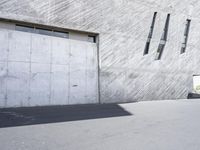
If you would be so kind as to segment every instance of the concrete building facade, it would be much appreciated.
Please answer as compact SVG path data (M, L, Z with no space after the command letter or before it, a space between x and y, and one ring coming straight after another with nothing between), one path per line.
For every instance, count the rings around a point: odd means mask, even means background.
M169 99L182 99L187 98L188 93L192 91L192 81L193 75L200 73L200 53L199 49L200 31L200 20L199 15L200 2L196 0L187 1L181 0L89 0L24 0L0 0L0 16L1 20L0 31L0 94L0 107L51 105L98 103L109 103ZM69 33L69 38L63 38L35 33L29 33L17 30L16 25L33 26L35 30L38 28L56 30Z

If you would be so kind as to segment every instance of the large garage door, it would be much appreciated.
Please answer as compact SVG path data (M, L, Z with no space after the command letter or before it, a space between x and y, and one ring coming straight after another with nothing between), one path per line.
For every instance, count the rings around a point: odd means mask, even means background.
M96 43L93 43L85 41L75 40L46 35L13 30L4 29L0 28L0 107L30 106L58 105L79 104L98 103L98 82L97 47Z

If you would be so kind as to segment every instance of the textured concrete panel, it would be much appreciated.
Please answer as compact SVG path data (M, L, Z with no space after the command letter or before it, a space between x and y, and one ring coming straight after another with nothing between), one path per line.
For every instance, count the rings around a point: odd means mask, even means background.
M1 44L0 53L0 61L5 61L3 62L7 61L8 46L9 45L8 40L8 32L6 30L0 29L0 46Z
M97 48L96 44L71 40L70 41L70 91L70 98L69 103L72 104L96 103L98 103L98 82L97 53Z
M31 56L31 60L32 62L43 63L50 63L51 61L51 37L49 36L42 35L36 34L32 34L32 47L31 52L32 50Z
M30 57L31 41L31 34L24 32L18 32L10 31L9 34L9 52L8 57L9 55L8 60L11 61L19 61L28 62L30 61Z
M51 104L56 105L67 105L69 102L69 70L67 65L52 65L52 69L51 82Z
M70 66L72 66L71 68L73 69L73 65L74 66L81 68L79 69L84 68L84 69L86 68L87 56L87 44L88 43L79 41L71 40L70 41ZM76 68L75 69L76 71Z
M98 103L98 76L96 71L92 70L87 70L86 81L86 95L87 103Z
M62 38L52 37L52 63L55 64L68 64L69 62L69 48L70 48L68 39Z
M98 60L97 55L98 52L96 43L85 43L86 47L86 53L87 51L86 56L86 60L87 66L86 64L87 69L96 70L98 67L97 63L98 65L97 58Z
M9 62L8 67L7 85L7 105L10 106L29 106L28 102L29 92L29 63L27 63Z
M0 92L0 107L32 106L53 105L73 104L98 103L98 88L97 48L97 44L86 42L48 36L30 33L8 30L0 30L5 37L1 37L2 49L6 50L4 60L0 61L0 81L1 85ZM8 75L7 72L7 64L8 66ZM5 53L1 51L3 55Z
M97 68L98 70L97 53L97 48L96 44L94 44L88 43L86 49L87 47L86 62L86 95L88 103L97 103L98 97L98 75Z
M30 86L31 90L30 97L31 97L30 104L31 106L40 105L49 105L51 104L50 99L50 65L42 64L38 64L32 63L31 68L31 88Z
M102 103L117 102L123 102L125 100L124 97L125 90L124 88L125 74L123 70L115 69L104 69L106 70L102 70L101 75L101 81L104 81L101 84L101 101Z
M86 96L86 57L87 48L85 44L85 42L77 42L79 41L70 40L70 97L69 104L78 104L87 103Z
M7 79L6 81L7 77L6 79L7 73L7 66L5 62L3 63L4 62L0 62L0 107L5 107L6 103L6 98L5 100L6 96L6 89L7 89L6 85L7 85L6 83Z
M82 104L87 103L86 97L85 93L86 95L86 83L85 85L86 81L85 82L86 74L86 70L82 69L77 69L77 66L75 70L75 67L74 69L70 69L70 97L69 104Z

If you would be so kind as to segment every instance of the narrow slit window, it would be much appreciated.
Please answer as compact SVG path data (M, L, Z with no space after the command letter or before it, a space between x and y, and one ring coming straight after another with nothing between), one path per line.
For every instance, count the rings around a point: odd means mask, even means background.
M73 39L78 40L85 41L93 43L97 43L98 41L98 39L97 34L93 33L88 33L80 31L73 31L61 28L60 29L55 27L51 27L42 25L41 26L39 25L27 24L27 25L23 23L22 24L18 23L15 23L15 30L18 31L26 32L36 34L51 36L56 37L68 39L72 38Z
M52 36L52 30L49 29L37 28L35 30L36 33L46 35Z
M17 24L15 28L17 31L21 31L25 32L34 33L34 27L29 26L25 26L19 25Z
M184 37L183 42L181 48L181 54L185 53L187 45L189 33L190 26L191 20L187 19L186 22L184 34Z
M157 12L155 12L153 16L153 18L150 29L147 41L145 46L144 55L148 54L149 52L150 43L151 41L154 29L155 22L156 20Z
M69 32L65 32L59 31L54 30L53 32L53 36L64 38L69 38Z
M165 24L164 30L162 36L157 50L156 57L155 59L158 60L160 60L166 44L168 35L169 24L170 20L170 14L168 14L167 17Z
M69 32L64 31L60 30L62 31L58 30L55 30L47 28L42 28L33 26L19 25L17 23L15 29L18 31L20 31L32 33L45 35L58 37L65 38L69 38Z

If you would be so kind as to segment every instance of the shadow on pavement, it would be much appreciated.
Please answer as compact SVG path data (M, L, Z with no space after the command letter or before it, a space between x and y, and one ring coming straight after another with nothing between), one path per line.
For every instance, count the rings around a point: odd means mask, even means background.
M86 120L90 119L107 118L112 117L127 116L132 115L117 104L104 104L100 105L87 105L65 106L54 106L40 107L18 108L14 108L0 109L0 128L11 127L28 125L43 124L49 123L64 122L71 121Z

